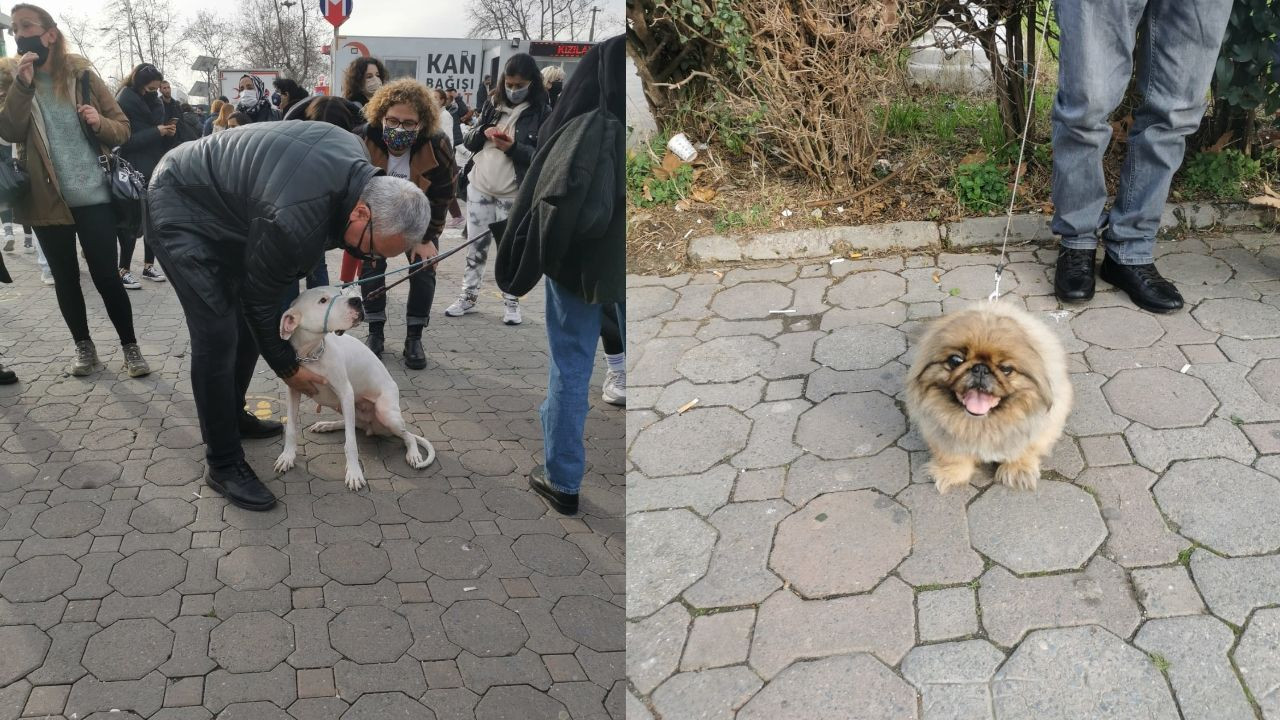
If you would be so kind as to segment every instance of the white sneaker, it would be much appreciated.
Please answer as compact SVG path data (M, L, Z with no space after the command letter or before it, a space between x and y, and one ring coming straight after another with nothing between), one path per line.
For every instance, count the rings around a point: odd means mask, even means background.
M605 377L603 386L602 397L603 401L611 405L626 407L626 376L625 371L620 371L608 370Z
M142 278L157 282L162 282L166 281L166 276L160 271L158 267L153 265L153 266L144 267L142 274Z
M121 279L124 287L128 289L141 289L141 283L137 281L131 273L128 270L121 272Z
M522 323L520 305L518 300L506 300L503 321L505 325L518 325Z
M54 285L55 281L50 270L47 268L42 269L42 274L41 278L43 283L50 286Z
M458 317L474 311L476 304L476 297L464 294L458 297L459 298L444 311L445 315L451 317Z

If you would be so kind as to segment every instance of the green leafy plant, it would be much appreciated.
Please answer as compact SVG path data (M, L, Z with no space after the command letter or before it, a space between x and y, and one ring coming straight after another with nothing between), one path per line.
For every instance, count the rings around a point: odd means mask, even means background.
M688 165L681 165L668 179L660 179L653 173L658 164L654 159L654 155L665 152L667 136L663 134L654 138L647 147L628 153L626 167L627 193L631 202L640 207L648 207L673 203L688 196L691 190L693 179L693 168Z
M1183 169L1183 185L1188 191L1223 200L1238 200L1243 198L1243 183L1257 177L1261 170L1261 163L1236 150L1227 149L1220 152L1203 152L1196 155L1186 162Z
M962 206L968 210L975 212L987 212L1001 207L1009 201L1008 173L991 159L978 163L961 164L956 170L953 185L954 191Z

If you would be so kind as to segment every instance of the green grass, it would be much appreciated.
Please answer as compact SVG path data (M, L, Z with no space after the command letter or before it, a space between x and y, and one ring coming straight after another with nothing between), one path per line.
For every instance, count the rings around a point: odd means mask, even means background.
M1153 652L1149 654L1151 660L1154 666L1163 674L1167 674L1171 664L1162 654Z
M1195 544L1189 546L1179 553L1177 562L1184 566L1189 566L1190 559L1196 548Z

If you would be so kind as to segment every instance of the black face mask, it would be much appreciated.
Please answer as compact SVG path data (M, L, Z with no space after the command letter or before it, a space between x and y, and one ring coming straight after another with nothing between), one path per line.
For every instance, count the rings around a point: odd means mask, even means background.
M380 256L360 248L364 243L364 238L367 231L369 238L369 244L372 249L373 239L372 217L371 216L355 246L349 245L345 243L346 229L344 229L343 238L343 246L345 251L363 262L374 262L384 259ZM348 220L347 229L350 225L350 220Z
M39 35L28 37L20 37L16 38L16 47L19 54L24 54L29 52L34 53L38 56L34 64L37 67L41 66L47 61L49 54L49 48L45 47L42 42Z

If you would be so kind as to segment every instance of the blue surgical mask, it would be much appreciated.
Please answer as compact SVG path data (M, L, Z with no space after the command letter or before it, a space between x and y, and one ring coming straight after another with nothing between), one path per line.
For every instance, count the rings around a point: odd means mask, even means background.
M507 88L507 96L510 101L515 104L519 104L525 100L529 93L530 85L527 85L518 89Z

